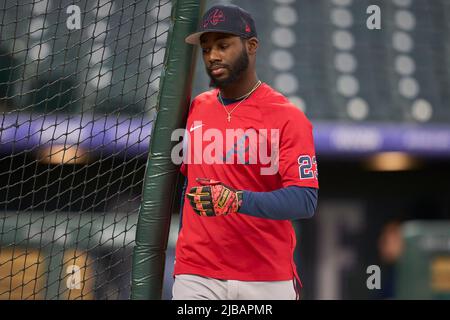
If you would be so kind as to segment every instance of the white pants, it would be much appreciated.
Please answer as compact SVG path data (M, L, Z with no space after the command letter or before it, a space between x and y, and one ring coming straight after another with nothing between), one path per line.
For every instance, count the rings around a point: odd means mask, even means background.
M282 281L248 281L226 280L220 280L193 275L184 274L176 276L172 291L173 296L172 300L296 300L297 296L294 284L294 280Z

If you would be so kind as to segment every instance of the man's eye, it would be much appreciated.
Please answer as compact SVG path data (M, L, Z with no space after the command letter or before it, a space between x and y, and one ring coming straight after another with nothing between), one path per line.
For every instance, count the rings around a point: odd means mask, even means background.
M222 44L220 47L221 49L225 49L229 47L230 46L226 44Z
M209 49L207 49L203 48L202 51L205 55L207 53L211 50Z

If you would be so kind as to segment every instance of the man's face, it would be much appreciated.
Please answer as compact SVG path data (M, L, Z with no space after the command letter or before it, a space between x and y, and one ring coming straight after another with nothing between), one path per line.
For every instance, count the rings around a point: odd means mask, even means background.
M211 80L210 86L219 88L223 88L239 79L243 73L243 72L247 70L249 63L249 58L244 43L240 37L222 33L207 33L201 36L201 45L203 54L203 58L207 72Z

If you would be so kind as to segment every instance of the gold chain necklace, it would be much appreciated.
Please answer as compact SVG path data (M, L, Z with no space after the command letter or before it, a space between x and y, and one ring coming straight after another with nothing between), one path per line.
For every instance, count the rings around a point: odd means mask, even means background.
M223 106L228 116L227 117L228 122L232 121L231 120L231 115L237 107L249 97L261 84L262 82L259 80L256 84L251 91L244 95L242 100L229 112L226 107L224 103L219 89L219 99Z

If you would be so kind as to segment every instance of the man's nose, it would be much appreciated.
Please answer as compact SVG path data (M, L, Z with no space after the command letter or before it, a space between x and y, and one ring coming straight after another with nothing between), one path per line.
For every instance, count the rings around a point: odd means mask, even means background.
M216 62L217 62L221 61L221 58L217 50L212 49L210 52L209 57L209 63L212 64Z

